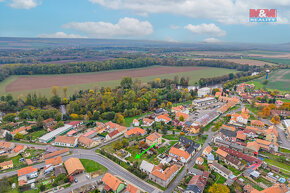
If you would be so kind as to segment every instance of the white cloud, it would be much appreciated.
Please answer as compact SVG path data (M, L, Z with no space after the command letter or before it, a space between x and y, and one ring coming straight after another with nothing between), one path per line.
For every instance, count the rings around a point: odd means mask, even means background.
M174 14L187 16L192 18L211 19L215 20L221 23L228 24L249 24L249 9L259 9L263 8L272 9L278 9L278 15L283 23L289 23L290 19L290 15L288 11L290 8L290 0L222 0L156 0L89 0L90 2L98 4L113 9L122 9L131 10L135 13L170 13ZM278 19L278 23L280 23Z
M75 34L67 34L63 32L57 32L53 34L42 34L38 35L38 37L45 38L87 38L87 37Z
M119 19L118 23L114 24L106 22L74 22L63 25L64 28L69 28L74 29L81 32L87 33L89 37L101 38L114 37L139 37L148 35L152 33L153 33L153 27L150 22L146 21L139 21L138 19L125 17L126 18L123 18Z
M205 24L195 25L189 24L184 27L186 29L193 33L201 35L218 36L225 36L226 34L227 33L223 30L219 28L219 27L212 23L211 24L207 24L203 23Z
M12 0L10 4L9 5L10 7L18 9L30 9L35 7L39 5L40 5L41 1L39 0Z
M171 24L170 27L170 28L175 30L180 28L180 26Z
M203 40L203 42L208 43L218 43L223 42L221 40L214 38L207 38Z

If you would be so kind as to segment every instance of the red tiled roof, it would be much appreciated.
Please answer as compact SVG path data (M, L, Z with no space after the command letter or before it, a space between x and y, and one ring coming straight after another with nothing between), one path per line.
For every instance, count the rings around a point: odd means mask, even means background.
M75 126L83 122L81 121L72 121L67 124L74 126Z
M12 150L16 153L22 150L24 147L23 145L18 145Z
M252 163L256 163L255 162L259 164L263 163L262 162L261 160L256 158L242 153L231 149L223 146L219 147L224 151L228 153L233 156L243 159L248 162Z
M103 178L102 180L104 184L105 184L110 187L113 191L116 191L121 183L122 183L122 181L118 179L118 178L113 175L109 173L106 173Z
M156 132L153 133L146 137L146 139L151 140L149 141L154 141L161 137L162 137L162 135Z
M132 129L126 132L126 133L129 137L131 135L144 134L146 131L145 130L138 127L136 127Z
M179 157L183 157L186 161L188 159L190 155L188 154L189 153L180 149L174 148L176 147L171 147L170 151L168 152L170 153L178 156Z
M110 138L111 137L112 137L118 134L119 132L117 129L108 134Z
M173 165L172 166L167 168L163 171L159 169L158 168L158 167L155 169L153 169L152 174L153 175L165 181L167 181L167 179L177 171L178 171L178 166L175 164ZM155 168L157 166L153 167Z
M18 177L29 174L33 172L37 172L38 171L37 168L31 167L33 166L27 166L29 167L22 168L17 171L18 175Z

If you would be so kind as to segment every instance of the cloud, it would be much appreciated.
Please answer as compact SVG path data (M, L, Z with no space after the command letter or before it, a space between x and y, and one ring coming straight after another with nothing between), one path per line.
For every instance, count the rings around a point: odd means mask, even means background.
M146 21L139 21L138 19L125 17L126 18L123 18L119 19L118 23L115 24L106 22L73 22L63 25L64 28L68 28L77 30L78 31L86 33L90 37L100 38L115 37L139 37L148 35L154 32L153 27L150 22Z
M203 42L208 43L218 43L223 42L221 40L214 38L207 38L203 40Z
M290 8L290 1L288 0L244 0L215 0L214 2L211 0L89 0L90 2L98 4L115 10L120 9L131 10L135 13L149 13L168 13L187 16L192 18L205 19L210 19L226 24L249 24L249 9L257 9L262 8L275 9L279 10L278 15L281 21L289 23L290 19L290 15L288 11ZM278 19L278 23L280 23Z
M87 38L87 37L75 34L67 34L63 32L57 32L53 34L42 34L38 35L38 37L45 38Z
M221 29L217 26L215 24L211 23L212 24L205 24L195 25L189 24L184 27L186 29L195 34L203 35L216 36L225 36L226 34L226 32L225 31Z
M175 30L180 28L180 26L171 24L170 27L170 28Z
M9 5L10 7L18 9L29 9L34 8L41 4L41 1L39 0L12 0L10 4Z

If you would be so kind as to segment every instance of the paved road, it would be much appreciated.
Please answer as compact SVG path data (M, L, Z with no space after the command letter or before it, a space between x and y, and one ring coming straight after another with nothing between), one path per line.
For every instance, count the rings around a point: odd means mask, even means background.
M204 149L212 139L215 133L213 132L209 133L208 132L208 137L205 142L203 146L199 152L194 155L190 162L185 165L183 170L177 177L170 185L165 192L166 193L172 193L174 190L178 185L183 178L187 172L188 169L192 168L195 163L196 159L201 156L202 152Z
M277 130L279 134L279 137L282 143L281 142L280 147L284 147L285 148L290 149L290 141L286 138L285 133L283 129L283 127L280 123L278 126L277 124Z

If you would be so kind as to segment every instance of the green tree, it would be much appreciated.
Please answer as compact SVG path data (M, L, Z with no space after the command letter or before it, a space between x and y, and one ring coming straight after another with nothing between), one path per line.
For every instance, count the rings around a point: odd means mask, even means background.
M44 191L45 189L45 185L41 184L39 188L40 188L40 191Z
M184 118L182 114L179 118L179 121L183 122L184 120Z
M118 141L113 144L113 148L116 150L118 150L122 148L122 144L121 141Z
M9 113L4 116L3 117L3 121L12 122L14 122L16 117L16 113Z
M127 76L124 76L126 77L122 77L124 78L122 79L120 84L123 89L130 89L132 87L133 83L132 78Z
M36 126L39 127L37 128L43 127L43 122L44 120L42 116L38 116L36 123L37 122Z
M16 133L14 137L15 140L18 140L23 139L23 134L20 133Z
M121 113L116 113L114 119L115 122L122 125L125 125L125 120L123 116L124 115L119 114Z

